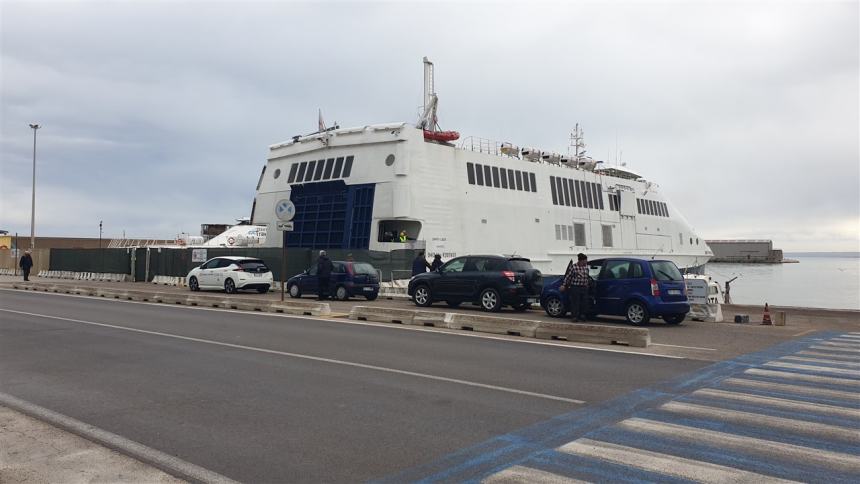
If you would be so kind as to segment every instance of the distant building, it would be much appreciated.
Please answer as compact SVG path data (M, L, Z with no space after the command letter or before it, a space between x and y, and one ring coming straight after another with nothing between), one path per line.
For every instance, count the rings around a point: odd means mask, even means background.
M773 249L773 245L772 240L706 240L707 245L710 247L714 255L709 262L755 263L781 263L783 260L783 251L780 249Z

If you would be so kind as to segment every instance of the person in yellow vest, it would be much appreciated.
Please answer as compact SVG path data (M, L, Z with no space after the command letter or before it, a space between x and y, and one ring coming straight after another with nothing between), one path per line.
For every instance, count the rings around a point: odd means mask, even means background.
M406 243L408 239L407 236L407 234L405 230L403 230L402 232L401 230L399 237L399 241L402 243Z

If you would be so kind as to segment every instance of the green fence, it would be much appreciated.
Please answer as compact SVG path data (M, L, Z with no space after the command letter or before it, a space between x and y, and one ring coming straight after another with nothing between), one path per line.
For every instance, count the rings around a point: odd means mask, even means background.
M154 276L186 276L191 269L214 257L227 255L254 257L264 260L272 271L275 280L280 280L282 268L282 248L209 248L205 249L179 248L139 248L137 249L50 249L50 270L81 272L92 272L134 274L135 281L151 281ZM386 252L363 250L353 250L333 249L327 251L331 260L345 260L349 257L358 262L368 262L381 272L383 280L389 280L392 271L411 270L411 263L417 251L410 249L405 249ZM299 248L287 248L287 278L300 273L316 262L319 251Z
M124 274L130 274L131 250L127 249L50 249L50 270L80 272L90 272Z

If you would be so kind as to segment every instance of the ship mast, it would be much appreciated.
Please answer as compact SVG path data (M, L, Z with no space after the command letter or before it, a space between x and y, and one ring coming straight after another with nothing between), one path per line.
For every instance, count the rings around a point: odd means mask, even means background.
M424 100L423 113L416 125L417 128L432 131L437 131L437 119L436 114L438 99L435 92L434 81L434 67L432 61L431 63L426 56L423 58L424 68Z

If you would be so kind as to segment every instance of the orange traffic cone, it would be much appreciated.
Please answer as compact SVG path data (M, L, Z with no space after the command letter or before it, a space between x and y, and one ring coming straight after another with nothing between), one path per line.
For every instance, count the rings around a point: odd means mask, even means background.
M769 313L769 307L767 303L765 305L763 317L761 325L773 325L770 314Z

